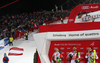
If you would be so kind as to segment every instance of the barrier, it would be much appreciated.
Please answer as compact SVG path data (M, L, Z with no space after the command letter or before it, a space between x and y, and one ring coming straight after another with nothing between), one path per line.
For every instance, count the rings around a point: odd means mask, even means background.
M5 46L9 44L9 38L5 38L1 40L0 41L0 50L4 48Z
M3 39L1 40L0 41L0 47L4 47L4 39Z
M9 43L9 38L4 38L4 46L8 45Z

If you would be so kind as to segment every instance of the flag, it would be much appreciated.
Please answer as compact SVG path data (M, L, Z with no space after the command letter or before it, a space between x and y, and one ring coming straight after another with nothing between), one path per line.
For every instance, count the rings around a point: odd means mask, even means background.
M11 56L18 56L23 55L24 50L22 49L24 48L12 47L14 48L10 48L8 55Z

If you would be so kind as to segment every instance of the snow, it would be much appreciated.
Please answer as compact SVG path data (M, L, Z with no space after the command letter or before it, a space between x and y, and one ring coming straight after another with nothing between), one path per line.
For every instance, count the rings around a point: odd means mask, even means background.
M29 35L29 40L25 40L25 38L19 39L20 40L16 40L12 43L14 43L14 46L11 46L7 45L4 49L0 50L0 63L4 63L2 61L2 59L4 55L4 53L8 53L7 54L9 53L9 49L13 47L17 47L25 49L24 50L23 55L21 56L8 56L10 61L8 62L11 63L33 63L34 54L36 50L36 45L34 41L34 39L32 35L35 34L36 34L37 31L34 32Z

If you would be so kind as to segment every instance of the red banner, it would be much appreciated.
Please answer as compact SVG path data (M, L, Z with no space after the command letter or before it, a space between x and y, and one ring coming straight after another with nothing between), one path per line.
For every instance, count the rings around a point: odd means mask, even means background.
M96 11L100 10L100 4L86 4L84 5L79 5L74 8L71 12L69 16L68 23L74 23L75 21L75 17L76 19L77 14L83 11Z
M69 52L72 52L72 46L76 46L78 51L80 52L81 56L80 63L87 63L87 59L85 58L86 52L87 54L88 48L89 46L93 47L93 51L95 49L97 51L97 55L98 55L100 59L100 53L99 55L100 51L100 48L99 43L100 45L100 40L89 40L87 41L52 41L51 44L49 52L49 58L51 59L52 56L55 51L55 48L58 48L62 50L62 53L64 57L62 61L64 61L61 63L67 63L67 56ZM97 61L97 63L100 63L100 61ZM99 60L99 59L98 58L98 60Z

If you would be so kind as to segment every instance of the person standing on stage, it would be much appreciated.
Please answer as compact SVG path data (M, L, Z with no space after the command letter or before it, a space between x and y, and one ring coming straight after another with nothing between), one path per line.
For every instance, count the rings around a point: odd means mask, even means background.
M91 46L90 48L89 46L88 52L86 54L85 58L89 60L88 61L87 63L93 63L94 59L94 53ZM99 59L98 58L97 52L95 55L95 60Z
M73 46L73 51L68 54L67 58L70 59L71 59L71 63L79 63L80 55L80 54L77 50L76 52L76 48L77 47Z
M53 62L54 60L54 63L60 63L57 61L60 56L60 53L58 48L56 48L56 53L55 51L52 57L53 58L54 58Z

